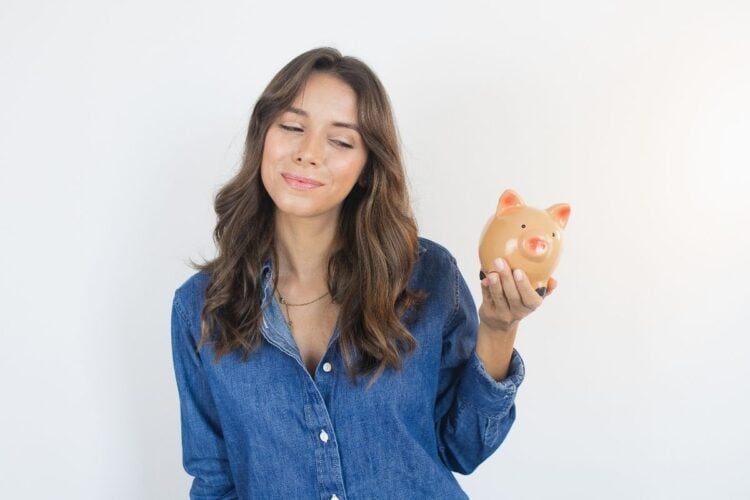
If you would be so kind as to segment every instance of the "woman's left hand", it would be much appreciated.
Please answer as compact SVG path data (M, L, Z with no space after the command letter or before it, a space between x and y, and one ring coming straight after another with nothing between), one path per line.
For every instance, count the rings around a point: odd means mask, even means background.
M516 280L508 264L504 259L498 258L504 265L501 271L495 263L495 270L489 272L485 278L481 280L482 286L483 301L479 309L480 321L486 324L491 329L501 331L510 331L519 321L538 308L544 300L531 285L525 273L520 269L513 270L522 274L520 281ZM557 281L550 276L548 283L545 297L551 294L557 285ZM498 278L497 282L493 283L490 278Z

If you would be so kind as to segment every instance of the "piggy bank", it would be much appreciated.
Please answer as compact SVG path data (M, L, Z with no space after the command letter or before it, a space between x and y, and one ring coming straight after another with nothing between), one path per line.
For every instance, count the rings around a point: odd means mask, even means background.
M548 280L558 263L562 249L563 232L570 214L570 206L562 202L543 210L527 206L516 192L509 189L504 191L500 197L495 214L491 216L483 228L479 244L479 256L481 265L480 279L484 279L487 273L495 270L494 261L496 257L503 257L512 269L521 268L527 275L532 285L540 296L545 296Z

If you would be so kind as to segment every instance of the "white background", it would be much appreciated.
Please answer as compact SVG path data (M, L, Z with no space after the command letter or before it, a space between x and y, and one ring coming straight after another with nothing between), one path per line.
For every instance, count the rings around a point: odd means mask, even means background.
M517 422L500 448L470 476L456 476L473 499L734 499L750 497L748 319L750 150L750 5L743 1L570 1L417 3L291 2L40 2L3 0L0 9L0 218L4 269L0 287L2 314L0 476L3 498L130 499L186 499L190 479L181 468L178 403L170 347L169 323L172 291L193 272L185 262L213 256L213 195L237 170L251 108L268 80L292 57L315 46L330 45L367 62L382 80L393 102L421 233L452 251L480 304L477 249L479 233L503 189L514 188L528 204L542 208L563 201L572 206L556 290L536 312L521 322L516 343L528 372L517 398Z

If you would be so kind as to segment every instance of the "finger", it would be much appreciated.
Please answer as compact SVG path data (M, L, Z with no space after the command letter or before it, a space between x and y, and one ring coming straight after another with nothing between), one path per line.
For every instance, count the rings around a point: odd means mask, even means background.
M554 278L550 277L548 281L547 291L545 295L545 296L551 294L557 286L557 282Z
M517 287L512 275L512 273L508 262L501 258L497 258L495 261L495 267L500 276L500 280L502 284L502 289L505 295L508 304L511 309L523 307Z
M496 314L502 311L507 311L507 304L504 298L500 299L493 296L490 287L492 284L490 281L490 275L495 276L496 272L491 272L481 281L482 285L483 304L487 311L492 311L492 314Z
M514 271L514 277L520 294L521 300L526 308L533 310L537 308L542 303L543 299L532 286L526 274L522 269L519 268Z
M494 301L493 300L489 289L489 280L487 276L481 280L481 286L483 298L484 301L490 304Z
M496 309L500 312L509 311L509 305L505 296L497 270L493 270L488 273L488 278L489 284L488 289Z

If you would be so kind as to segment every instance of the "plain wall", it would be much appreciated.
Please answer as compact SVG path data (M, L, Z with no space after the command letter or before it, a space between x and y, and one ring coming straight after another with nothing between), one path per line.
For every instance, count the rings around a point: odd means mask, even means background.
M750 498L748 319L750 150L750 5L741 1L574 1L414 3L291 2L4 2L0 6L0 216L4 269L0 287L2 310L0 477L3 498L142 499L186 498L190 480L181 466L179 409L170 348L170 309L173 290L193 272L184 263L213 256L213 195L237 170L251 108L270 78L294 55L325 44L365 60L381 78L393 103L421 234L444 245L455 255L479 305L477 238L504 188L515 189L528 204L542 208L562 201L572 205L555 291L536 312L521 322L516 344L528 371L517 397L517 421L503 445L470 476L456 475L471 498L546 499Z

